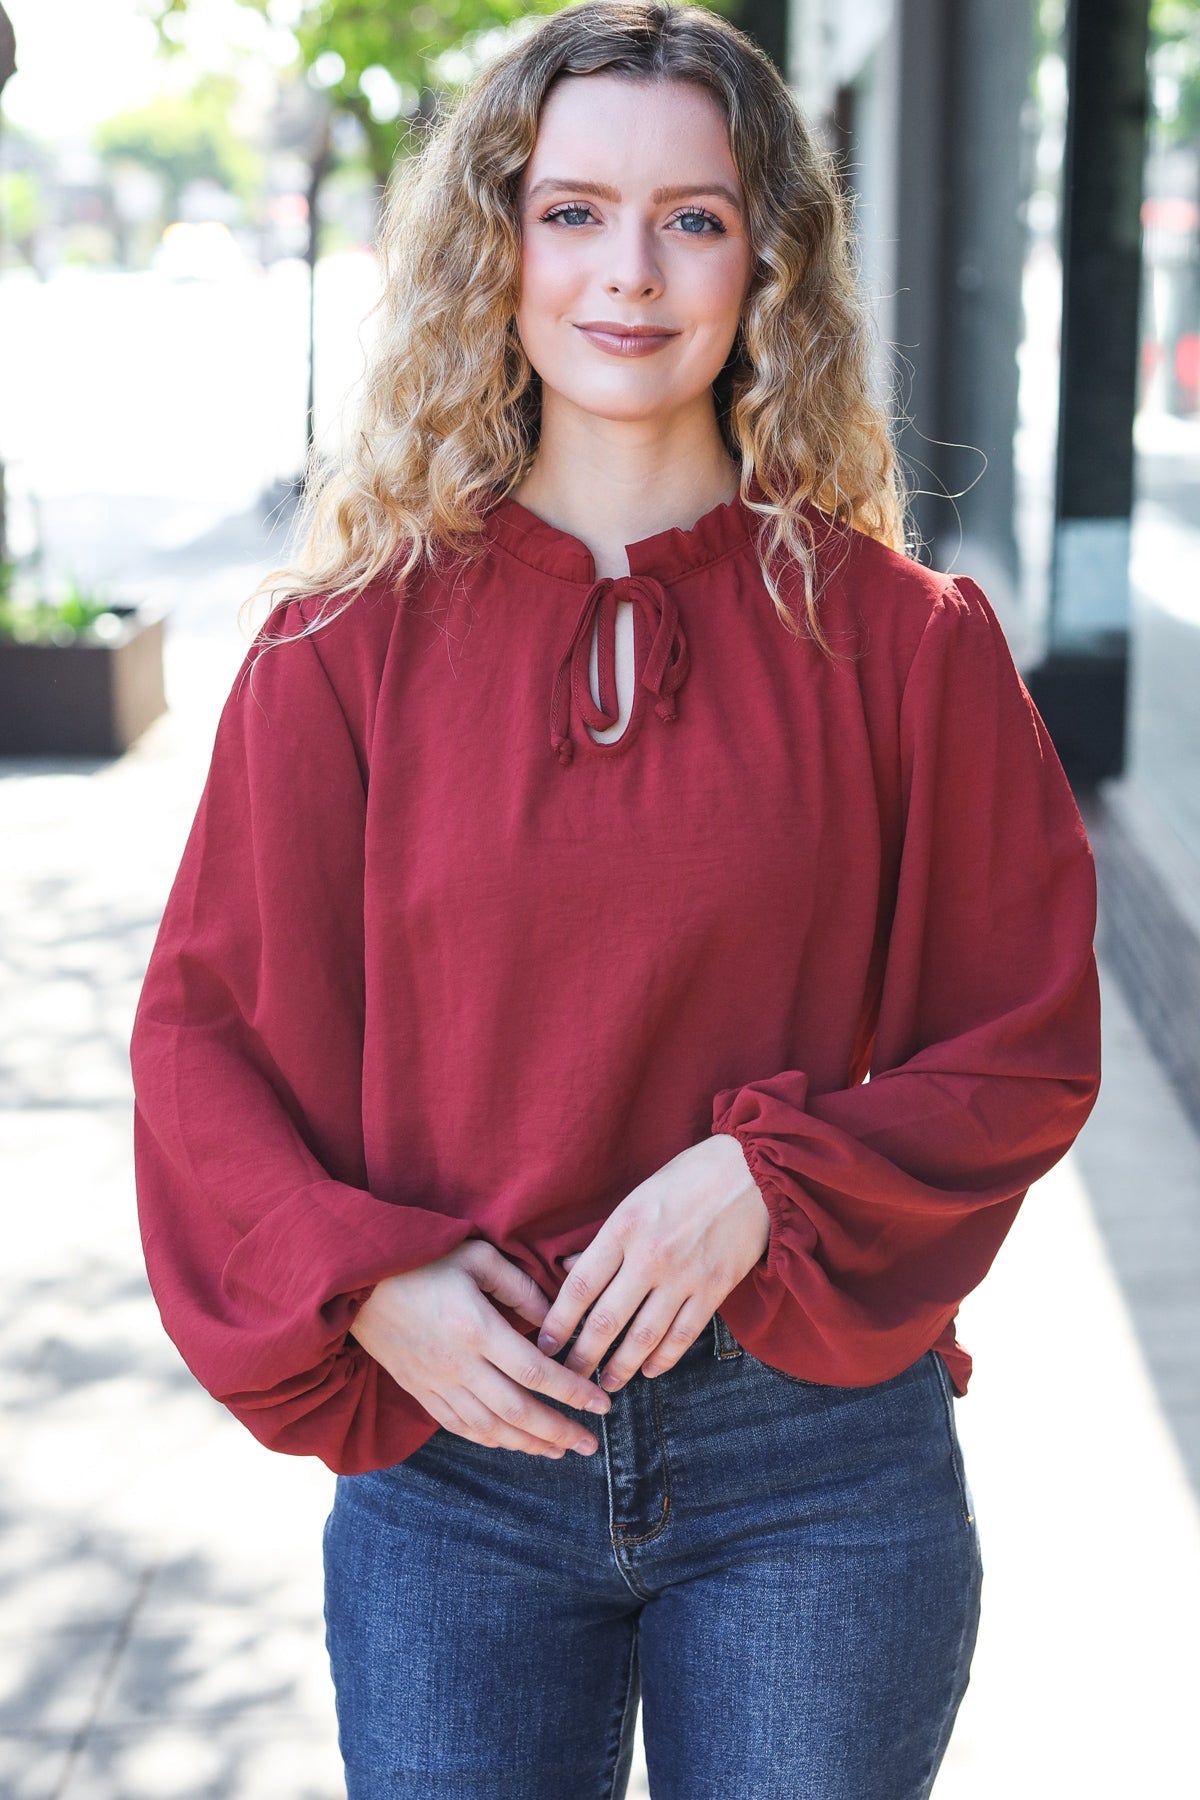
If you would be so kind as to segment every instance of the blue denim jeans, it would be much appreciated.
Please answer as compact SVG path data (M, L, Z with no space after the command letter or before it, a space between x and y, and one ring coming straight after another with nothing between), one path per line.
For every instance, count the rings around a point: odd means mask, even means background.
M672 1369L654 1378L635 1373L602 1419L547 1399L595 1431L601 1446L591 1457L570 1451L560 1460L475 1443L442 1428L400 1465L339 1479L324 1532L325 1618L348 1800L620 1800L626 1793L639 1703L652 1800L923 1800L931 1791L968 1678L978 1619L982 1567L946 1373L933 1351L887 1382L860 1389L809 1384L774 1370L739 1347L718 1313Z

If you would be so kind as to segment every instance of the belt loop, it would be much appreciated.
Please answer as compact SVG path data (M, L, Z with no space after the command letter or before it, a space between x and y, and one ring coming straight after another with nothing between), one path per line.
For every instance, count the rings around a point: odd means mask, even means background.
M714 1356L726 1359L741 1356L742 1350L718 1311L713 1314L713 1324Z

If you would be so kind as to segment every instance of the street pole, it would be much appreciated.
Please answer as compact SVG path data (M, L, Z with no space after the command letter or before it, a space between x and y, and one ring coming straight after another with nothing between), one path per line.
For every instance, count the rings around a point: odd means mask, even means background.
M1141 263L1141 209L1148 110L1149 0L1071 0L1068 22L1068 94L1062 218L1063 297L1054 536L1045 660L1025 678L1070 775L1086 787L1124 772L1130 623L1129 561L1134 479L1133 421L1137 397Z
M2 3L0 3L0 99L7 81L16 70L16 50L14 29ZM7 563L7 513L4 460L0 459L0 565ZM3 119L0 113L0 134L3 128Z
M756 42L775 64L781 74L787 79L789 51L788 35L790 10L788 0L741 0L732 22Z

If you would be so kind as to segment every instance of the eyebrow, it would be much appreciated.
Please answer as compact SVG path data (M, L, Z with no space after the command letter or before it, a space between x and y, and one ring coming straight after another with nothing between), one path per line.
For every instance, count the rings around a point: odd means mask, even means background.
M613 187L592 181L546 176L534 184L527 193L526 199L530 202L542 193L566 189L607 200L620 201L620 192ZM724 198L740 217L743 209L738 196L728 187L720 182L702 185L668 186L656 188L651 195L652 202L657 204L690 197L715 195Z

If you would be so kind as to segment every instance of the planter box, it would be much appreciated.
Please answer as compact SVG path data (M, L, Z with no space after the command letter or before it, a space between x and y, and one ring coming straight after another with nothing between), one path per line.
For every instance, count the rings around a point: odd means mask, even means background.
M110 610L124 621L120 635L104 642L78 642L66 645L19 643L0 638L0 755L67 754L105 756L121 754L166 708L163 675L163 615L139 607L114 605Z

